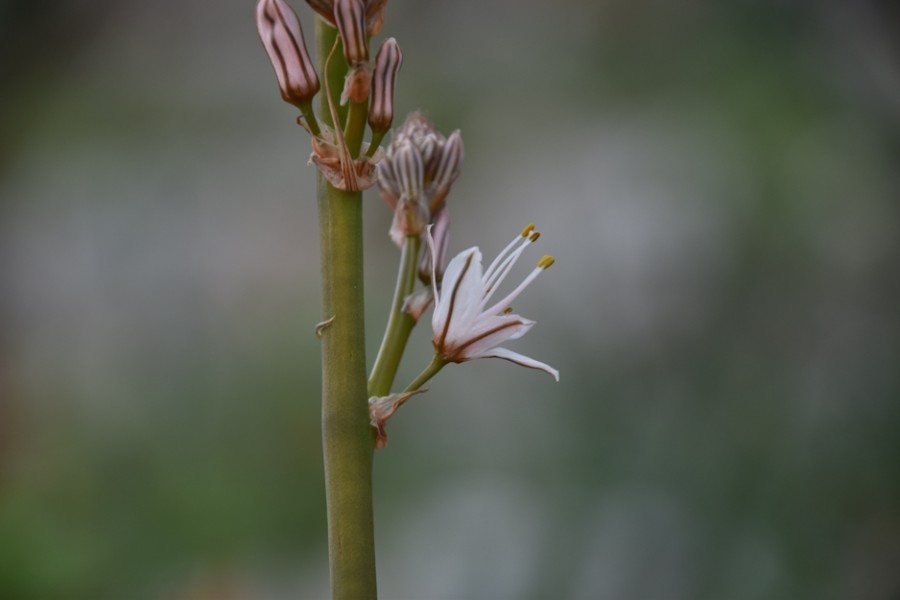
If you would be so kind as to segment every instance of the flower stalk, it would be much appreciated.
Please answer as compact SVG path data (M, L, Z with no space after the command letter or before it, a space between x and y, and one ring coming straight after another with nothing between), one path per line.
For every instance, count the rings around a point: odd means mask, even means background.
M558 371L548 365L498 345L522 337L535 323L513 313L510 304L536 278L553 264L553 257L544 256L520 284L498 301L490 300L521 255L540 236L531 225L505 247L485 271L478 247L461 252L444 268L449 238L449 213L445 200L458 174L464 151L459 130L444 138L421 113L411 113L384 150L379 147L394 118L394 81L403 59L395 39L384 40L372 63L368 43L381 28L386 0L306 0L319 17L316 22L316 65L309 57L299 19L285 0L257 0L257 29L276 76L283 100L300 109L299 123L312 137L310 163L318 168L317 191L320 225L322 289L322 319L315 330L322 343L322 426L331 589L333 600L377 599L372 496L373 449L387 446L386 422L446 364L493 357L547 372L558 380ZM385 334L370 377L366 378L363 278L362 190L376 184L394 216L388 235L401 250L400 265ZM433 359L402 393L390 393L412 328L432 304ZM320 123L312 103L321 86L325 92L319 96ZM372 133L363 153L366 125ZM423 238L428 242L428 252L422 252Z
M362 192L336 190L320 172L317 179L317 194L320 217L322 286L322 319L335 319L322 333L322 426L331 589L333 600L373 599L377 597L372 499L372 469L373 447L367 400L364 325L362 222ZM326 74L325 61L335 42L337 31L316 20L317 59L320 73L329 78L331 89L339 89L348 68L342 56L336 56ZM327 106L328 98L323 94L321 113L326 121L331 121Z
M449 363L436 354L432 359L428 366L409 384L403 392L406 393L416 392L435 375Z
M409 337L417 321L404 309L405 301L414 291L417 279L421 241L420 236L406 236L402 251L396 286L385 333L369 379L368 389L370 396L383 396L388 394L392 385Z

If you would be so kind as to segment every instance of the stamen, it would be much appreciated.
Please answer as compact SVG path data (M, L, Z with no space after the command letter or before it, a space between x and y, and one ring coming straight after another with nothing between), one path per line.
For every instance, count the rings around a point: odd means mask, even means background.
M544 255L538 262L538 267L542 269L546 269L556 262L553 256L548 255Z
M521 244L513 251L497 266L495 270L484 284L486 289L485 295L482 301L482 307L487 303L495 290L493 289L500 284L509 272L526 248L532 241L530 237L518 240Z
M497 256L488 268L483 275L483 280L487 289L491 285L487 283L494 274L496 269L501 266L501 262L507 257L508 253L512 251L516 244L522 242L520 236L516 236ZM521 238L528 238L529 234L534 230L534 224L530 224L522 231Z
M541 234L537 231L535 231L529 236L530 242L534 242L538 240Z
M498 314L502 307L510 305L515 298L545 269L537 266L517 287L504 298L491 307L483 311L486 314Z
M511 313L513 309L511 308L513 307L509 306L502 311L504 315L507 315Z

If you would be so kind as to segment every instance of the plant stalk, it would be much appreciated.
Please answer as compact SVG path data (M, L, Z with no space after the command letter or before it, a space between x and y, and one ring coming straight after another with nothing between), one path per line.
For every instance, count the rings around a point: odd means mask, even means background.
M448 363L435 354L428 366L410 383L404 391L404 393L413 392L418 390L443 368Z
M364 328L362 220L362 192L346 192L333 188L320 173L317 179L317 194L320 218L323 321L334 318L330 325L322 328L322 425L331 587L333 600L373 600L377 598L372 500L372 472L373 444L368 412ZM319 72L324 74L324 62L334 43L336 31L317 19L316 34ZM346 68L336 68L333 60L328 74L333 89L340 89ZM325 121L333 125L327 105L319 111ZM323 104L328 101L322 93Z

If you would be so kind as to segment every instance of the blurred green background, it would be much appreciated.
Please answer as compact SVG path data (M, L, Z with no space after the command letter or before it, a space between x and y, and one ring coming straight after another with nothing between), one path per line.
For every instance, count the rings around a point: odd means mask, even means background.
M586 0L417 2L390 0L383 34L397 37L406 58L397 83L399 114L422 108L443 132L462 129L467 159L450 201L454 252L476 244L492 256L528 221L543 231L539 251L559 260L515 305L539 325L510 347L560 368L562 381L500 361L480 361L447 369L390 423L390 446L376 455L376 519L381 597L407 599L795 600L891 600L900 598L900 70L900 9L895 1ZM9 600L282 600L328 596L318 402L318 236L308 138L293 122L255 32L252 2L67 0L45 3L5 0L0 5L0 596ZM397 253L387 237L390 213L373 191L366 209L369 362L374 357L392 290ZM429 333L419 330L398 379L407 381L428 361ZM293 0L311 38L312 12Z

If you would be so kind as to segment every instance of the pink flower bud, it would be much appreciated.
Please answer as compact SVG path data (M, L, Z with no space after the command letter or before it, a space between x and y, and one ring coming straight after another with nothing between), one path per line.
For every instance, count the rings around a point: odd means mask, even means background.
M370 37L376 35L381 29L383 21L383 11L388 0L366 0L364 4L365 6L365 20L367 33ZM335 18L335 9L334 11L335 0L306 0L310 7L329 24L332 26L337 26Z
M286 102L299 106L309 103L320 87L314 66L307 52L300 22L293 10L282 0L259 0L257 7L257 29L263 44L275 71L282 97Z
M344 55L349 65L354 66L368 61L368 50L366 24L366 8L363 0L334 0L334 17L342 42Z
M431 183L429 209L432 213L436 213L441 209L452 184L458 176L463 155L463 147L460 133L457 129L447 139L443 146L436 162L434 172L431 177Z
M376 56L371 88L372 92L368 118L368 122L373 132L385 132L390 128L393 118L393 102L395 78L402 62L402 56L399 46L393 37L383 42Z

